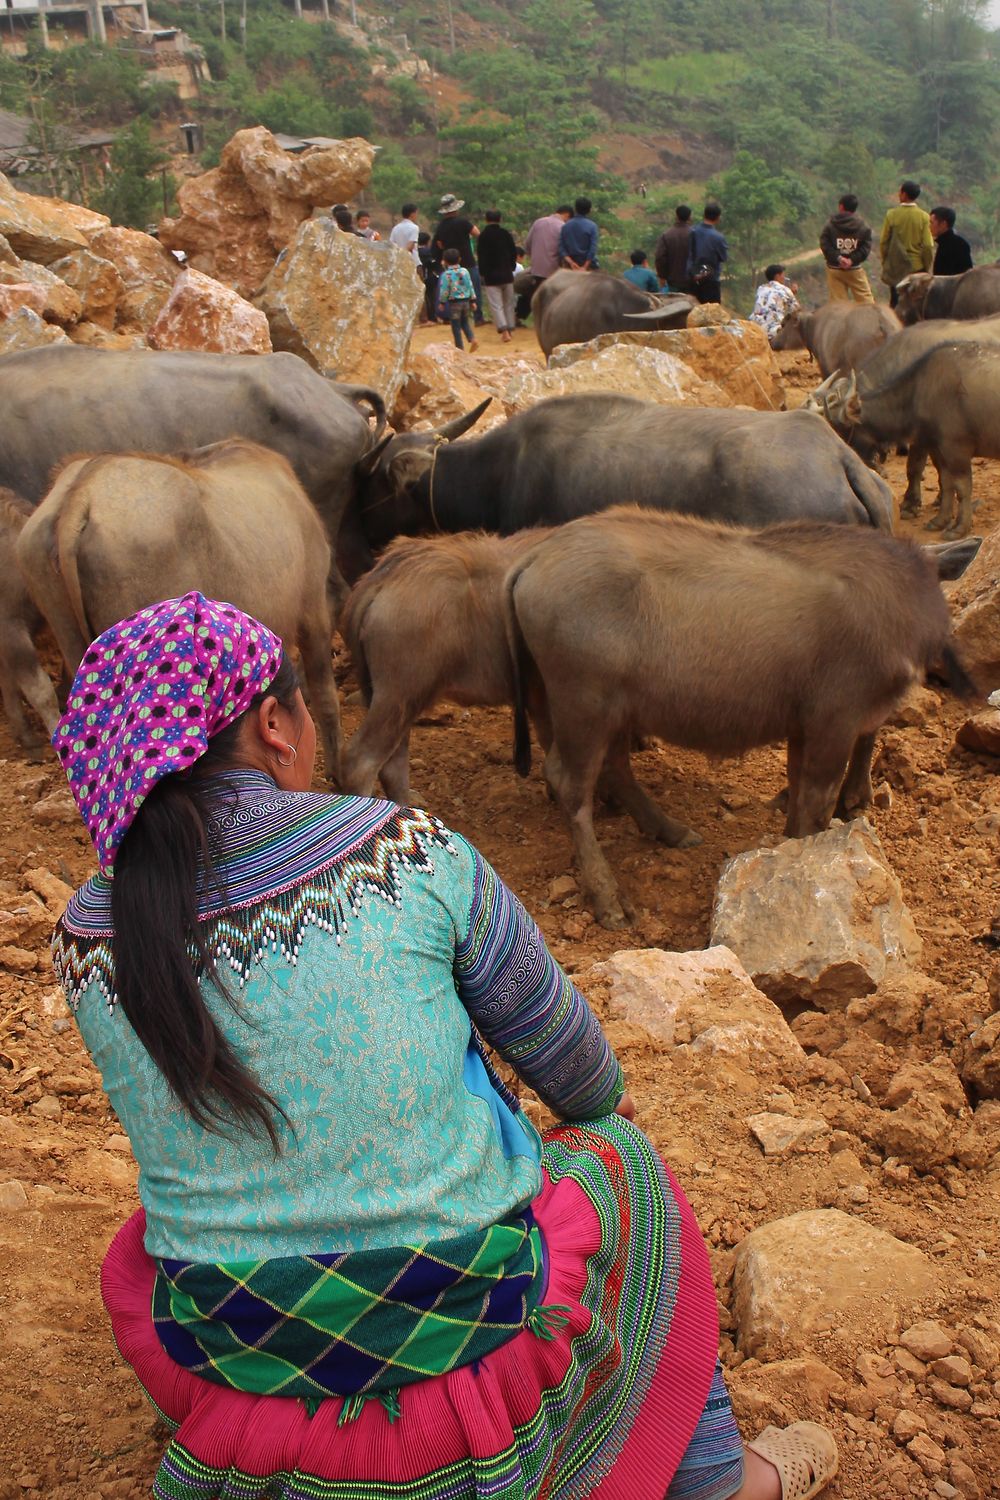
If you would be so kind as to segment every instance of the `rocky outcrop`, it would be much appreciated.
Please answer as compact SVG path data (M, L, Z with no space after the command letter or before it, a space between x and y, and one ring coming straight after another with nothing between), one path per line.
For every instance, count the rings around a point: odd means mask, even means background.
M839 1335L867 1345L885 1341L898 1330L902 1311L935 1292L938 1282L933 1265L918 1249L836 1208L803 1211L762 1225L744 1239L737 1250L734 1277L734 1309L742 1352L763 1360L774 1360L798 1353L818 1331L836 1328Z
M18 192L4 175L0 174L0 233L17 256L45 266L78 248L86 248L88 235L110 223L107 217L62 200L37 196Z
M420 354L409 353L403 378L391 416L392 425L398 431L434 428L463 414L479 404L488 396L494 398L491 405L477 423L473 433L479 434L505 422L509 414L503 402L512 378L528 376L537 369L537 361L494 358L481 354L472 357L449 342L429 344Z
M193 269L185 269L175 282L169 297L149 331L148 339L150 346L157 349L192 350L231 354L272 352L266 316L262 312L223 284Z
M43 315L46 301L44 289L26 282L13 282L8 284L0 284L0 320L9 318L23 308L28 308L40 317Z
M78 295L81 305L80 318L109 330L114 328L116 311L126 292L125 282L114 264L88 249L79 249L53 263L50 269Z
M258 290L273 266L277 255L290 243L299 225L317 208L352 199L368 184L376 149L360 137L294 154L284 151L263 126L237 132L223 150L219 167L185 182L178 191L179 217L164 219L159 228L160 242L169 249L184 250L193 267L221 280L247 297Z
M585 344L560 346L549 358L549 370L569 371L584 363L598 361L609 349L618 351L615 363L625 369L630 358L636 369L635 380L644 376L655 383L645 394L646 399L666 399L667 404L697 399L698 404L741 405L763 410L784 409L785 397L778 367L763 330L753 323L733 318L726 322L677 330L603 334ZM684 389L697 390L700 385L716 389L721 395L708 403L698 395L669 394L679 385ZM625 351L643 351L645 357L625 355ZM605 359L604 366L610 374L613 365ZM640 389L623 393L642 394ZM658 394L662 385L666 396ZM657 360L656 355L670 358Z
M387 242L371 243L343 233L328 219L315 219L301 225L294 240L269 277L257 301L266 313L274 348L298 354L323 374L345 381L373 385L391 407L401 384L410 338L424 295L410 255Z
M46 321L28 306L22 306L7 317L0 317L0 356L55 343L69 342L66 334L61 328Z
M963 575L948 591L955 624L955 636L963 662L985 692L1000 686L1000 527L987 535L976 557Z
M117 323L146 330L151 327L168 298L181 269L175 257L169 254L156 239L139 231L120 227L108 227L90 236L90 247L95 255L110 262L116 269L124 285L117 311Z
M32 299L31 306L36 307L36 300L40 300L40 305L35 308L47 321L69 326L80 318L82 311L82 303L79 295L48 267L21 260L14 264L6 263L0 264L0 287L30 284L38 292L38 299Z
M1000 756L1000 709L989 709L973 716L964 723L957 732L956 740L959 745L976 753Z
M806 1057L775 1004L757 989L733 952L724 947L712 947L705 951L677 953L655 949L623 950L590 970L591 974L610 983L610 1005L623 1018L646 1029L664 1049L689 1047L693 1053L707 1053L738 1065L757 1076L800 1074Z
M896 878L885 859L876 832L860 818L811 837L785 840L773 849L756 849L740 855L725 864L716 890L710 942L727 946L736 953L757 986L779 1004L808 1005L819 1010L843 1010L853 998L873 992L894 964L915 962L922 948Z
M530 367L513 375L503 395L508 412L519 412L549 397L590 392L609 392L672 406L689 404L724 408L734 404L718 386L702 377L674 352L646 343L630 342L662 337L656 334L628 335L607 334L582 345L562 346L550 359L550 367Z

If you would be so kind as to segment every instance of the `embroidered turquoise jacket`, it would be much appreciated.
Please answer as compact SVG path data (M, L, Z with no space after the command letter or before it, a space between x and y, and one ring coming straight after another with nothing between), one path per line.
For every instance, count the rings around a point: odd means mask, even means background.
M199 907L233 1002L202 978L205 1000L234 1050L289 1116L277 1157L267 1141L233 1129L222 1135L205 1131L180 1107L115 1001L109 881L99 875L75 894L53 940L55 961L84 1038L140 1164L139 1194L147 1215L146 1248L152 1256L211 1262L369 1249L440 1239L495 1222L534 1197L541 1185L539 1135L482 1054L481 1035L566 1119L586 1119L609 1113L622 1095L621 1072L589 1007L552 959L534 922L474 848L423 812L369 799L280 792L264 773L242 771L220 777L212 835L225 894L202 890Z

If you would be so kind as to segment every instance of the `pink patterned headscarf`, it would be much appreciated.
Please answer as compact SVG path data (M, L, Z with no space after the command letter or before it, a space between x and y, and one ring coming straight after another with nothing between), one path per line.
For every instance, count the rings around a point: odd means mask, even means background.
M151 606L109 628L86 650L52 741L95 847L102 872L111 876L118 848L146 797L163 776L187 769L206 752L210 739L241 715L273 681L282 662L282 643L269 629L231 605L205 599L201 593L195 592Z

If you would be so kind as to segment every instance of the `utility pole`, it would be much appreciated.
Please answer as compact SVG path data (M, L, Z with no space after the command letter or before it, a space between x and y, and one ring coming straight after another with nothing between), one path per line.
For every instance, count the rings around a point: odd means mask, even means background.
M223 44L227 42L226 21L225 0L220 0L220 39Z
M241 45L243 51L246 52L247 32L247 0L242 0L241 6L240 23Z

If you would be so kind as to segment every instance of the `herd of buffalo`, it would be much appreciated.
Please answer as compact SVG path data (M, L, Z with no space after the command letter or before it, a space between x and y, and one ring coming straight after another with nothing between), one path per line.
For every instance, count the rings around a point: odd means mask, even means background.
M790 412L670 408L607 393L554 398L459 444L487 403L435 431L387 435L384 402L375 390L328 381L292 354L249 357L54 346L0 358L0 552L7 584L0 599L0 690L12 730L28 751L39 751L22 698L51 730L59 708L32 639L44 617L71 673L94 635L145 604L197 588L258 616L298 648L330 778L347 791L409 799L408 737L414 721L438 700L514 707L514 765L526 775L531 758L530 722L544 753L544 776L570 823L584 896L599 921L619 927L631 913L593 833L594 794L613 798L647 834L678 847L698 842L698 834L654 803L633 778L629 752L644 734L710 753L737 754L756 746L787 742L787 834L805 836L870 803L873 736L910 684L932 670L958 692L974 691L955 654L941 578L957 576L973 557L971 457L1000 454L1000 266L951 278L911 276L900 292L902 322L884 308L838 303L788 319L775 342L815 353L823 379L804 409ZM893 495L878 471L882 454L903 443L908 448L905 512L918 511L927 457L939 471L938 546L924 548L893 536ZM330 642L339 623L368 713L345 749Z

